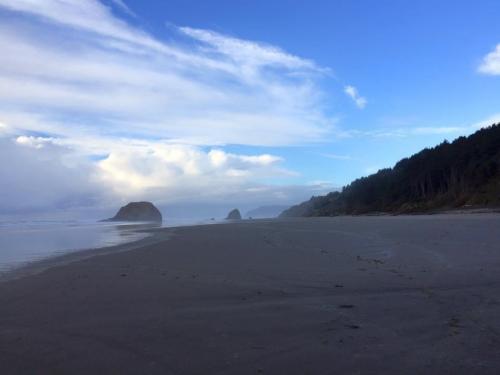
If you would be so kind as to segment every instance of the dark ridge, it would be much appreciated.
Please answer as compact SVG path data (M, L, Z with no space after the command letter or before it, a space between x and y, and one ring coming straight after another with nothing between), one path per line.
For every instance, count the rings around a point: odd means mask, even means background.
M500 124L495 124L487 128L482 129L467 137L461 136L451 143L446 141L433 148L427 148L412 156L401 160L392 168L383 169L372 175L358 179L346 186L339 192L333 192L326 195L314 197L283 212L280 217L325 216L378 213L412 213L446 209L481 207L500 207Z

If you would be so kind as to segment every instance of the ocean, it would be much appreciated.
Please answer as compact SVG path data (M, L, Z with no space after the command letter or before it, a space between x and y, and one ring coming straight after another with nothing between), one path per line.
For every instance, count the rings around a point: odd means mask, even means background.
M94 220L80 221L61 221L39 220L26 221L20 220L2 220L0 224L0 274L31 262L86 249L92 249L118 245L139 240L148 236L148 234L140 231L149 228L158 227L158 225L136 223L100 222ZM170 220L162 224L162 227L169 227L207 223L199 220Z

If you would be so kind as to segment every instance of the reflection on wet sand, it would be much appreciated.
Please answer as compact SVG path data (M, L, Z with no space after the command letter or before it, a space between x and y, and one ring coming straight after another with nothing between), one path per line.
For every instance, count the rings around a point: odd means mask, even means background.
M150 235L145 231L161 227L161 224L143 223L103 223L53 222L36 223L17 223L0 226L0 272L4 272L31 262L80 250L113 246L139 240Z

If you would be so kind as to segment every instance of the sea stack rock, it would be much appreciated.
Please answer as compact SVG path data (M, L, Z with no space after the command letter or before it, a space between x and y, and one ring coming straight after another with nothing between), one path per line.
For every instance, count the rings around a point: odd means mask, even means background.
M117 214L112 218L106 221L120 221L143 222L162 222L162 216L160 212L152 203L148 202L131 202L125 206L121 207Z
M229 212L228 217L227 215L226 220L241 220L242 218L239 210L237 209L233 209L233 210Z

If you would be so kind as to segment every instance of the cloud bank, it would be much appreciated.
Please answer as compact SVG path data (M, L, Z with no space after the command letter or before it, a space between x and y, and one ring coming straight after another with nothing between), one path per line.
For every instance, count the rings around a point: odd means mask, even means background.
M38 114L38 122L27 129L71 137L75 128L94 135L103 131L112 136L121 136L125 132L135 137L167 139L172 142L205 145L238 144L260 146L280 146L320 140L333 125L333 120L324 114L316 79L323 71L312 62L287 53L275 47L223 35L211 31L182 27L175 30L178 35L188 38L184 45L181 41L165 43L115 17L109 8L94 0L47 1L34 5L32 1L0 0L0 7L12 10L18 17L5 17L0 27L0 47L2 51L0 77L0 96L5 117L11 115L9 111ZM74 113L79 117L79 124L74 123Z
M190 145L167 145L159 143L144 146L124 147L92 163L84 156L65 146L59 139L30 136L6 136L4 132L0 137L0 170L0 189L2 196L0 203L0 213L59 211L89 207L110 208L134 200L149 199L163 205L183 205L194 208L198 204L233 204L244 203L245 207L267 203L281 202L285 204L299 200L314 194L323 193L333 187L322 184L303 186L285 185L275 186L258 182L268 177L286 177L294 173L281 167L281 158L267 154L255 155L232 154L216 148L206 150Z
M163 202L199 199L216 200L232 195L243 199L265 193L287 200L287 189L296 191L297 187L277 187L265 183L266 179L286 178L295 174L282 166L283 161L279 156L263 153L250 155L225 152L224 147L229 144L252 146L288 146L320 141L334 129L335 120L324 111L320 82L328 71L314 62L289 53L275 46L190 27L172 27L167 42L144 31L133 13L122 0L115 0L106 5L98 0L46 0L39 2L28 0L0 0L0 141L2 145L2 160L15 160L2 166L3 183L0 192L10 198L2 203L4 208L28 195L25 206L39 207L44 206L64 207L133 199L151 199ZM125 14L130 21L118 17L115 11ZM32 183L29 182L29 171L34 171Z

